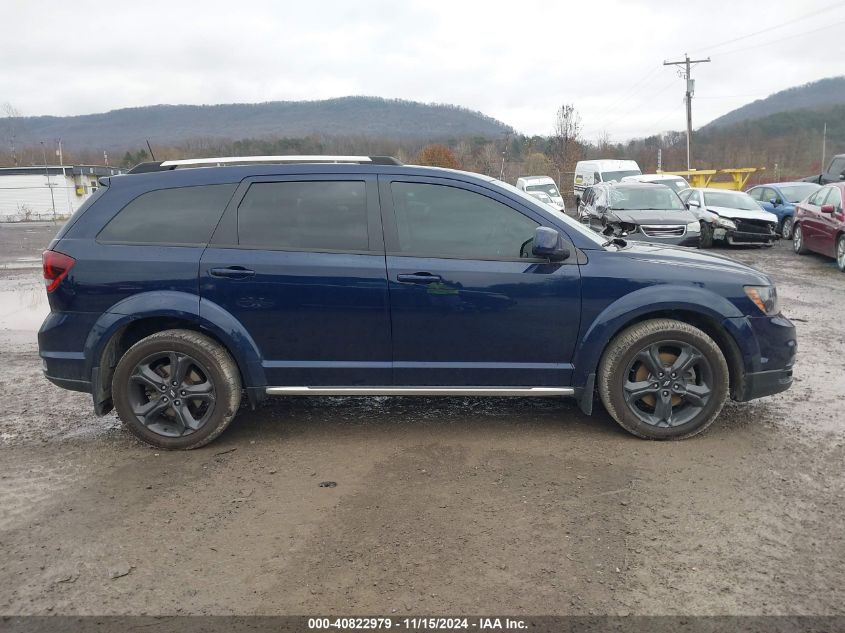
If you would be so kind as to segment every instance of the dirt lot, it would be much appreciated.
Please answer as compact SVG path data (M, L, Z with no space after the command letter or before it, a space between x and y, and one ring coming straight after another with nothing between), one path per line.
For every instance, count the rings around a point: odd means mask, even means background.
M0 276L0 614L374 614L438 613L591 614L845 614L845 473L845 336L845 278L825 258L794 256L786 243L771 250L731 250L732 255L767 271L777 280L785 313L796 321L800 343L795 386L787 393L746 404L729 404L714 427L702 436L679 443L647 443L625 434L601 409L589 419L570 400L349 398L273 400L256 412L245 410L213 445L190 453L156 452L137 443L113 416L94 418L89 396L60 390L42 379L35 336L45 306L38 268L21 268L44 248L56 227L0 227L0 265L18 262Z

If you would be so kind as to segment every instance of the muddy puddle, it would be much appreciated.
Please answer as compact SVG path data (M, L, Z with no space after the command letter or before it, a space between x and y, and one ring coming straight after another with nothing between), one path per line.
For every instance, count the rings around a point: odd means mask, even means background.
M50 310L46 292L44 287L40 280L27 277L18 279L0 279L0 330L21 330L34 332L38 330L42 322Z

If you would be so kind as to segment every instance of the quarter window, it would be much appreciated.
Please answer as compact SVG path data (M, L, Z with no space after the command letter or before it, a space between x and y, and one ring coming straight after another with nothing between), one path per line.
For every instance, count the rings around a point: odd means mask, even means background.
M393 196L400 252L425 256L436 256L466 259L482 259L503 260L518 259L524 244L532 239L538 223L512 208L480 194L450 186L416 183L394 182L391 186Z
M238 208L238 233L240 245L277 250L291 249L361 251L369 248L367 221L365 183L361 181L294 181L286 182L252 183Z
M127 204L98 234L98 240L104 242L185 245L202 245L207 243L236 187L235 183L163 189L144 193Z

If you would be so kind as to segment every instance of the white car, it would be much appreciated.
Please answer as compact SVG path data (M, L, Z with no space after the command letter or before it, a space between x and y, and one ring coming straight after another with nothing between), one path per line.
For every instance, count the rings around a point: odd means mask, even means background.
M690 188L689 184L685 179L680 176L669 174L643 174L623 177L621 182L640 182L656 184L661 184L669 187L675 191L675 193L679 193L684 190Z
M522 176L517 179L516 186L519 189L549 204L557 211L565 212L565 207L563 199L559 190L554 180L547 176ZM538 193L543 193L550 199L547 201L536 195Z
M691 188L680 192L679 197L698 218L701 223L700 248L707 248L713 246L714 241L723 241L731 245L754 245L771 246L779 237L777 231L778 217L766 211L745 192L713 188Z

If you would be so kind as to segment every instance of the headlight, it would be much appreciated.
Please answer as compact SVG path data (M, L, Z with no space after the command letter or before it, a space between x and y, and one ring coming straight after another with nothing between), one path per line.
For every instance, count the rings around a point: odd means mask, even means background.
M689 232L700 232L700 223L696 221L697 222L691 222L686 225L686 231Z
M726 218L719 217L717 216L715 220L716 225L728 229L736 229L737 227L735 223L731 220Z
M777 315L780 311L778 298L775 286L745 286L744 290L749 299L765 314L771 316Z

